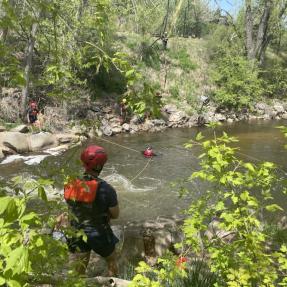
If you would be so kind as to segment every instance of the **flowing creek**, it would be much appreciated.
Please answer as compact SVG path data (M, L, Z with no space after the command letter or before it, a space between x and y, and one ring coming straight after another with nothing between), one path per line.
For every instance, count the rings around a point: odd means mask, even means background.
M161 133L145 133L134 135L123 134L115 137L105 139L118 145L96 139L84 144L93 143L104 146L108 153L109 159L102 173L102 177L115 187L118 192L121 211L121 221L150 219L159 216L168 216L179 213L196 194L204 192L204 185L191 185L187 186L195 192L187 199L180 199L177 192L177 188L171 185L171 182L189 177L193 171L198 170L198 162L197 157L200 153L200 149L185 150L182 145L195 136L200 131L208 138L213 136L211 130L204 128L195 128L187 129L169 129ZM287 151L283 147L287 143L283 135L275 126L286 125L286 121L259 121L250 123L242 122L221 126L218 132L223 131L239 139L240 155L243 159L253 162L257 160L275 162L282 170L287 170L287 163L286 159ZM82 172L79 157L82 147L76 147L60 155L47 157L38 165L27 165L21 160L5 164L0 164L0 177L5 180L21 174L27 177L36 176L51 177L57 181L60 187L59 171L62 167L69 168L73 173ZM140 153L149 143L159 155L149 162ZM282 202L283 197L275 192L276 201ZM139 151L135 152L118 146L120 145ZM279 169L280 175L284 175L283 171ZM285 209L287 204L283 202Z

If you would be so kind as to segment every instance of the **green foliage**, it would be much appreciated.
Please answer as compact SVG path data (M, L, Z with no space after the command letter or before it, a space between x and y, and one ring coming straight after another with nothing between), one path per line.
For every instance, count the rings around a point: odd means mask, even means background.
M192 70L196 69L196 65L191 61L190 56L185 49L173 50L170 49L168 52L169 57L176 60L178 64L178 66L186 72L188 72L191 70Z
M221 58L216 61L212 76L217 88L214 92L213 99L221 106L227 107L231 109L239 109L243 107L250 107L252 103L259 99L263 92L262 82L258 75L258 70L249 62L244 58L244 57L228 54Z
M60 273L68 260L68 252L66 244L60 241L54 239L50 233L55 224L55 218L51 212L55 208L56 202L49 202L45 191L52 188L53 181L45 179L33 180L24 180L23 177L15 177L12 181L11 185L1 188L0 207L0 285L6 284L10 287L30 286L42 282L52 282L63 281L60 286L85 286L84 282L79 278L74 277L74 273L72 271L67 274L66 280L60 278ZM42 207L42 212L32 211L31 206L35 205L36 200ZM56 273L58 273L59 279L54 278ZM10 195L5 195L8 191Z
M286 76L287 72L287 68L283 66L278 63L276 63L271 66L266 68L262 73L262 78L264 79L263 83L265 95L269 97L281 98L285 98L285 97L287 93L287 78Z
M161 67L160 54L160 48L158 44L156 42L152 47L150 43L146 41L142 41L140 47L140 52L139 50L140 57L145 64L149 67L151 67L158 71L159 71Z
M133 112L141 116L156 117L160 117L160 109L162 105L161 99L159 96L159 86L150 84L145 80L143 84L136 85L126 93L126 97L128 106Z
M179 88L177 86L173 86L171 87L170 87L169 91L170 93L173 98L178 99L179 97Z
M6 196L2 196L0 201L1 229L0 260L0 277L2 284L5 282L8 286L14 287L19 286L28 286L28 281L34 277L40 277L44 274L51 274L60 268L66 258L67 252L66 248L63 243L56 241L49 235L42 232L43 228L47 228L47 222L47 218L41 215L27 209L27 205L32 198L32 193L38 191L39 197L46 202L47 198L45 192L45 187L52 185L50 181L27 181L23 185L23 177L14 178L12 187L17 195L21 197ZM49 220L48 225L53 223Z

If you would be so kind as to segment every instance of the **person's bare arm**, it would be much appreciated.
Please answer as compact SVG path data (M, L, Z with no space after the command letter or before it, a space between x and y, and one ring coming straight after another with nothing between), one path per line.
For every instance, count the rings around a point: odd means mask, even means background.
M119 205L115 205L117 206L111 207L109 209L109 214L111 219L117 219L119 216Z

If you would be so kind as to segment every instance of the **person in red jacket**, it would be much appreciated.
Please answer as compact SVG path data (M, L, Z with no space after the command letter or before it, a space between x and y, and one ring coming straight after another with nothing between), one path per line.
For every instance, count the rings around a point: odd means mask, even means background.
M116 190L104 180L99 178L99 176L107 159L107 154L103 148L95 145L90 145L81 153L81 160L84 166L85 170L83 177L77 178L65 185L64 193L64 197L73 216L70 222L71 226L77 230L83 230L88 239L86 241L81 237L67 238L70 253L74 254L72 260L80 263L76 270L80 274L84 274L89 261L91 250L103 257L106 261L108 266L108 276L115 276L118 272L115 250L115 245L120 240L114 235L110 225L110 220L118 218L119 214L119 209Z
M149 158L154 157L152 156L156 156L156 155L153 150L151 146L148 146L143 152L144 157Z

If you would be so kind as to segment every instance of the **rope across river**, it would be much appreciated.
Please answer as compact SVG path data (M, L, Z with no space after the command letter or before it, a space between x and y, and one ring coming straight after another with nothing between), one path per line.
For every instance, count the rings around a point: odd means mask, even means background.
M136 153L142 154L142 152L132 148L119 144L109 140L105 139L104 138L95 136L96 139L103 141L108 143L122 148ZM137 179L148 167L150 164L152 160L152 157L148 159L148 161L144 167L144 168L139 171L130 181L131 183Z

